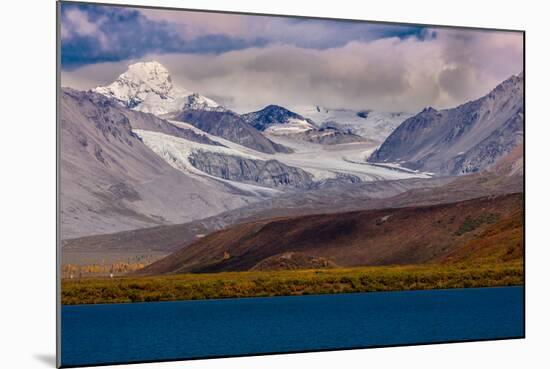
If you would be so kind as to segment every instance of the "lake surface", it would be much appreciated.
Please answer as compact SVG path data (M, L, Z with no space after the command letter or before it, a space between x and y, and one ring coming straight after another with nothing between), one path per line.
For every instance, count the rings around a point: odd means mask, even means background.
M516 338L524 336L524 319L523 286L467 289L366 293L283 297L98 305L62 306L62 366L166 360L334 349L501 338Z

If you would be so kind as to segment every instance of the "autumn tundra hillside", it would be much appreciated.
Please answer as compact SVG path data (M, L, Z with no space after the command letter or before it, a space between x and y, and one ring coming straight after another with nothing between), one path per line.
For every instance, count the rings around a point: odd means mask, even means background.
M469 260L477 258L489 257L496 261L522 258L523 242L523 193L497 196L491 196L448 204L373 210L279 218L246 223L215 232L138 271L138 275L150 275L184 273L204 273L251 270L278 255L290 252L298 252L311 258L322 258L328 264L344 267L416 264Z

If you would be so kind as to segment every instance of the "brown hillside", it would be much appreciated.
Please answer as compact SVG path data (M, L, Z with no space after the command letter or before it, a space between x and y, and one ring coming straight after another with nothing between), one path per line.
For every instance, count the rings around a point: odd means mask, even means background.
M484 232L490 232L492 227L505 227L523 211L523 193L494 196L453 203L427 206L359 211L333 214L326 214L279 218L246 223L213 233L150 265L137 273L147 275L189 272L245 271L252 268L263 260L287 252L300 252L311 256L324 258L340 266L357 266L425 263L444 259L447 254L450 261L454 252L475 239L481 239ZM477 248L484 249L479 240Z
M252 270L267 271L286 270L309 269L317 269L334 268L338 266L326 259L321 257L317 257L298 252L287 252L269 257L261 261L250 269Z
M448 263L459 262L505 262L522 259L524 255L524 243L523 210L516 212L492 225L488 226L485 231L474 237L470 241L463 245L458 247L442 257L438 260Z

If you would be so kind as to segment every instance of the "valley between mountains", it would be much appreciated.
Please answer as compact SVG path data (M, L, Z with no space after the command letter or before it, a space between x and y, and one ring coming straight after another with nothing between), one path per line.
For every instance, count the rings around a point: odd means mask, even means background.
M61 88L60 132L61 144L60 189L62 276L62 301L66 304L147 301L408 289L511 285L523 284L524 214L524 133L523 74L511 76L479 99L441 110L428 107L417 113L385 112L365 108L357 111L316 106L280 106L275 103L253 112L237 113L208 97L174 84L167 69L156 61L134 63L112 83L86 91Z

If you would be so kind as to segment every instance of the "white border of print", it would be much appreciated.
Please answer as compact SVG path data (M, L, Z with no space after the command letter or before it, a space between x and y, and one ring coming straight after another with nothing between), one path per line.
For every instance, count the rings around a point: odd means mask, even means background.
M485 367L516 368L538 362L548 362L545 343L550 327L548 313L550 309L547 291L547 269L550 252L547 244L546 213L549 200L546 144L550 137L548 117L548 81L547 13L535 2L465 0L450 2L420 0L414 1L399 0L363 2L344 0L336 2L317 2L284 0L272 1L170 0L122 1L108 0L115 3L342 18L513 29L525 29L527 33L526 97L527 119L527 212L527 338L523 340L453 344L223 359L134 365L140 368L217 368L232 369L313 367L321 369L338 367L355 368L374 367L441 368L474 368ZM0 23L2 38L1 76L2 128L0 151L2 173L1 188L2 200L0 243L3 249L2 278L2 311L0 315L2 352L0 366L4 368L25 368L54 367L55 358L55 93L55 1L38 0L3 3Z

